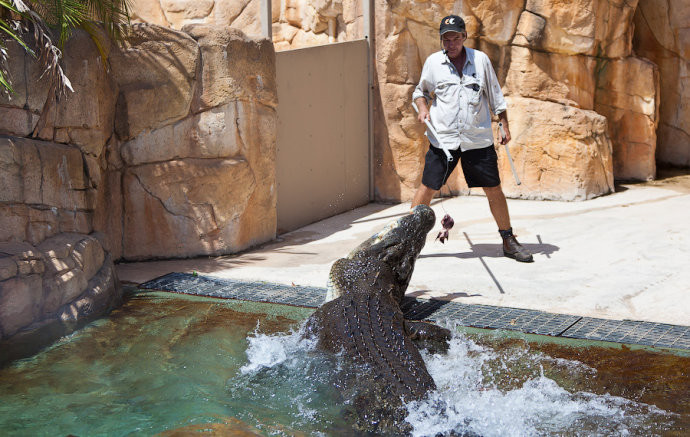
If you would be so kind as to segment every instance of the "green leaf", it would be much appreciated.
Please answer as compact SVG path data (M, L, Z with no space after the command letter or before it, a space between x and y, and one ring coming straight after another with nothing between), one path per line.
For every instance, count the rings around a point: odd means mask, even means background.
M16 41L30 54L35 57L35 53L16 33L4 20L0 19L0 30L10 37Z
M0 71L0 86L5 89L8 93L14 94L14 91L11 85L8 80L7 81L2 71Z

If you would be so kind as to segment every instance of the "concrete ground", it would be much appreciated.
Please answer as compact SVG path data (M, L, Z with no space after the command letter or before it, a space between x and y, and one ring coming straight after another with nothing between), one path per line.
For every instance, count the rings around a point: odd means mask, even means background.
M621 185L614 194L582 202L508 200L514 230L520 242L535 254L535 263L525 264L503 257L499 237L484 196L469 196L435 200L432 205L439 220L447 211L456 221L446 244L434 240L440 224L431 231L419 258L407 293L412 296L452 300L470 304L482 304L603 318L658 322L690 326L690 176L686 172L643 184ZM195 272L217 277L325 287L330 265L389 222L408 212L410 203L395 205L370 204L280 236L277 240L241 254L209 258L119 264L116 268L121 281L140 283L171 272Z

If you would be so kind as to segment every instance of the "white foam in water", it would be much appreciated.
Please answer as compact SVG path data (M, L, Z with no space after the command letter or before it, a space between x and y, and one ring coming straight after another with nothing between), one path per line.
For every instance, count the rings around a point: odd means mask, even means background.
M253 373L263 368L269 368L283 363L288 364L290 360L298 360L302 355L302 351L313 348L313 342L305 339L300 331L293 331L289 334L282 333L269 335L260 333L258 325L252 336L247 338L249 344L246 351L248 363L240 368L240 372L243 374Z
M439 388L427 400L409 403L407 421L413 426L413 436L447 435L450 431L475 433L486 437L497 436L526 436L564 434L585 435L640 435L647 429L653 434L655 428L650 428L649 420L669 415L656 407L613 396L583 392L571 393L539 371L541 362L550 362L579 378L591 376L596 370L579 362L553 358L526 350L515 350L500 352L478 344L460 334L455 334L446 355L431 355L423 351L428 370ZM258 328L248 337L247 364L240 368L241 374L250 376L266 369L290 369L287 373L271 375L281 379L269 383L270 389L283 393L281 399L294 407L298 419L290 425L298 427L302 424L318 421L328 407L314 400L314 368L305 361L306 355L315 345L315 340L305 340L301 331L278 334L262 334ZM336 368L342 363L337 360L328 364ZM298 379L305 376L309 382Z
M438 389L427 400L409 403L407 420L413 427L413 436L431 436L455 432L470 431L486 437L495 436L526 436L558 434L565 432L577 432L584 425L587 435L627 435L651 414L666 414L655 407L608 395L598 395L584 392L570 393L555 382L542 374L527 380L518 388L508 390L496 388L494 383L485 383L486 362L498 357L497 353L457 334L451 341L448 355L424 355L430 373L436 382ZM585 374L594 370L582 365ZM515 358L501 357L509 362Z

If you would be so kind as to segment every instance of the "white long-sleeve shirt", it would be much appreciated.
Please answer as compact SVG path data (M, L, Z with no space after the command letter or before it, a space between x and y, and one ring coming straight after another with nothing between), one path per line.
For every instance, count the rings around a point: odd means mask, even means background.
M412 95L413 100L423 97L432 102L429 109L431 121L444 147L450 150L462 149L462 151L487 147L493 144L490 110L497 115L505 111L507 107L494 70L488 57L484 52L465 47L467 54L461 77L453 64L443 51L431 54L425 62L419 82ZM441 148L431 133L427 132L430 141L433 146Z

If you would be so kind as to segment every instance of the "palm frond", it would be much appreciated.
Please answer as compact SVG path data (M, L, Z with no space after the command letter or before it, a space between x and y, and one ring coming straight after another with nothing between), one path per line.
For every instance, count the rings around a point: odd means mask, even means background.
M45 67L44 75L48 75L58 95L64 94L67 89L72 90L69 79L64 73L60 62L65 44L74 28L83 28L92 38L101 56L104 67L108 71L107 56L107 43L96 21L102 21L105 32L115 43L123 40L124 24L129 24L130 0L0 0L0 89L11 90L11 83L7 68L8 57L5 42L8 38L17 41L29 54L36 55L23 36L32 29L33 38L31 45L36 44L39 60Z
M95 19L103 22L104 27L110 38L116 41L121 41L123 34L123 25L130 23L130 6L131 0L85 0L89 11Z
M95 44L100 56L104 70L108 73L110 71L108 59L109 52L106 48L107 37L99 26L94 23L90 21L86 21L81 24L82 28L87 32L94 43Z

